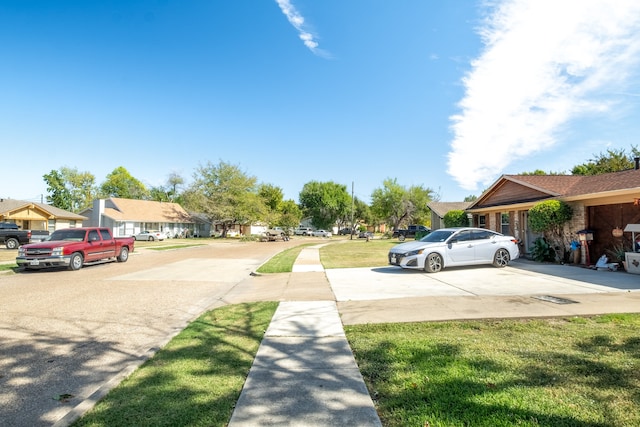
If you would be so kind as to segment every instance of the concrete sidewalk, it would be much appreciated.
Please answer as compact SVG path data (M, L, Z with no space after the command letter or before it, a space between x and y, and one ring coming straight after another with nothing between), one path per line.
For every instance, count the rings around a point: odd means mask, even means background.
M345 336L335 301L300 301L296 302L281 302L261 343L230 421L229 427L250 426L378 426L382 425ZM312 274L323 271L317 251L322 244L302 250L294 265L292 276Z
M618 272L600 272L572 266L548 265L519 260L504 269L487 266L485 274L478 275L478 267L447 270L434 275L388 267L369 269L338 269L325 272L320 262L319 249L323 244L302 249L285 286L286 291L261 344L230 422L229 426L381 426L380 421L344 334L343 324L426 321L460 319L568 316L640 311L640 276ZM309 292L320 300L309 301ZM300 301L289 301L301 297ZM250 289L254 296L256 289Z

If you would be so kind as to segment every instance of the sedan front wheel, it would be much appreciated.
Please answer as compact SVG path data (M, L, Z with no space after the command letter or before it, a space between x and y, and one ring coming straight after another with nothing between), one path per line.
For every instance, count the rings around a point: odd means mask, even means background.
M441 271L443 267L443 260L441 256L437 253L432 253L426 256L424 270L429 273L435 273Z
M510 260L510 256L509 252L505 249L500 249L495 253L494 257L493 264L496 267L501 268L507 266Z

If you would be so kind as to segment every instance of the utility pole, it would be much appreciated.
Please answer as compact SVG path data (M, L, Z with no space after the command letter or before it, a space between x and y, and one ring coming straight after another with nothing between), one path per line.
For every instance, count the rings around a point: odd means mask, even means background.
M350 240L353 240L354 222L354 181L352 181L352 192L351 197L352 195L351 215L351 223L350 236Z

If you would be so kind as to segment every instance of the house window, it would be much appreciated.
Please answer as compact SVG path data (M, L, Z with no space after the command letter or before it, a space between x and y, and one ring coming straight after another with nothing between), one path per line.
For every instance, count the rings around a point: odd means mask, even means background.
M70 220L69 224L69 228L76 228L76 221L74 220Z
M477 225L481 228L486 228L486 216L484 215L479 215L478 220L479 225Z
M502 213L501 216L501 230L502 234L509 234L510 218L509 214L507 213Z
M55 231L55 221L54 219L50 219L49 221L48 219L48 225L47 225L49 233L53 233L51 232Z

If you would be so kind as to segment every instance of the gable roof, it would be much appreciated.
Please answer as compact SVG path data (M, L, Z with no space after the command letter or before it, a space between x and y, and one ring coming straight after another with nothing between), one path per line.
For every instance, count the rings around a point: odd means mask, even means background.
M191 223L195 221L178 203L117 198L113 197L105 200L104 215L114 220L119 221L161 222L182 223Z
M427 205L438 217L442 218L449 212L453 210L466 210L473 202L444 202L434 201L427 204Z
M507 204L522 203L552 198L588 198L610 192L640 191L640 168L591 176L571 175L503 175L469 207L469 209Z
M13 199L0 199L0 217L8 218L14 213L26 209L36 209L40 211L51 219L55 218L58 219L77 220L81 221L87 219L87 218L81 215L46 204Z

